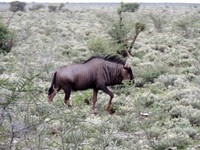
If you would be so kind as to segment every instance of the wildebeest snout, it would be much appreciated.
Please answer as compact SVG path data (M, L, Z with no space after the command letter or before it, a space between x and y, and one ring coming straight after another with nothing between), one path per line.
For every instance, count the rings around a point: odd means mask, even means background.
M134 86L135 81L133 78L131 81L132 86L133 84Z

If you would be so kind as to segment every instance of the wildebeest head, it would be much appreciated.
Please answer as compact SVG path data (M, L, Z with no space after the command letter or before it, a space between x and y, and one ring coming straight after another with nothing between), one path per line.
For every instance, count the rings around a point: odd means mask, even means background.
M122 73L123 80L132 80L133 85L134 83L134 76L132 70L127 61L126 59L126 62L123 68Z

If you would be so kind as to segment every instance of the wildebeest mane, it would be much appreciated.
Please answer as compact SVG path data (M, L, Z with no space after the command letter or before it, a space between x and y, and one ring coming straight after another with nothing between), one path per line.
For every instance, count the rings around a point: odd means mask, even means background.
M83 62L83 64L88 62L93 59L97 58L112 62L119 64L125 65L126 61L126 60L122 58L117 55L112 55L111 54L104 56L98 55L92 56L87 60Z

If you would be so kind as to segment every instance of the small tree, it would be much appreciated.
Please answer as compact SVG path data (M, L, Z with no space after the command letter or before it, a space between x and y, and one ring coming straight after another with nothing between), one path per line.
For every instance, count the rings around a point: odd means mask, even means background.
M129 32L127 28L123 22L122 11L123 7L123 3L121 3L121 7L118 9L118 13L119 19L116 23L114 23L112 28L109 32L110 36L112 37L114 41L118 46L121 49L125 49L126 46L127 48L127 41L126 43L127 37L128 32ZM121 50L117 50L118 53L121 53Z
M135 31L131 40L127 36L127 35L130 31L126 26L123 22L123 18L122 13L124 9L124 5L125 4L121 3L121 7L118 10L119 21L113 25L113 27L109 33L116 43L120 49L121 50L117 50L117 54L118 53L125 57L129 57L131 54L131 50L140 32L144 31L145 27L145 24L137 22L134 27L135 29ZM131 44L128 44L129 39L130 40L132 41Z
M141 6L137 3L127 3L123 5L123 7L122 11L125 12L134 12L139 9L139 6Z
M64 3L60 3L58 9L59 10L60 10L66 5Z
M48 6L49 12L55 12L57 10L57 6L53 5L50 5Z
M24 13L26 4L27 3L18 1L14 1L10 3L10 7L9 10L13 12L22 11L23 11Z
M135 30L134 34L132 38L132 41L130 45L127 49L126 54L127 52L127 55L131 54L131 51L134 44L140 32L144 31L146 27L145 28L145 24L138 22L135 24Z
M10 7L9 10L13 12L12 16L10 17L7 23L7 26L11 25L10 24L11 19L12 19L17 11L23 11L24 13L26 4L25 2L14 1L10 3Z

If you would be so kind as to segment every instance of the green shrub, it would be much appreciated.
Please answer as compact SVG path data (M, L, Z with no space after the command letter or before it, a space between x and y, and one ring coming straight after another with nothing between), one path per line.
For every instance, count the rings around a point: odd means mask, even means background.
M195 111L192 115L191 113L191 116L189 116L189 119L192 125L200 126L200 110Z
M118 10L119 21L116 21L112 26L111 30L108 32L113 39L116 45L118 45L119 49L117 49L117 53L125 57L127 57L131 55L131 50L134 45L135 42L140 32L144 31L146 27L144 26L146 25L140 22L136 22L134 26L135 30L131 38L130 39L127 35L132 31L130 30L132 29L128 28L128 24L125 24L123 20L122 11L123 13L124 8L128 8L127 9L133 4L125 4L121 3L121 7ZM129 45L128 41L131 40L131 42ZM131 6L130 8L132 8Z
M167 133L163 135L164 136L159 138L161 138L159 142L157 143L156 144L155 148L156 150L160 150L163 149L161 150L167 149L171 147L177 147L179 149L185 149L188 144L190 144L190 139L189 137L185 132L181 131L173 132L175 131L171 131L167 132Z
M12 47L12 44L11 33L7 27L2 23L0 21L0 53L6 53L10 51Z
M144 79L146 81L144 82L149 82L153 83L155 81L153 80L157 78L161 75L167 72L168 72L168 70L167 66L166 66L162 64L156 64L152 65L148 65L140 67L139 71L138 69L137 72L137 76Z
M109 31L108 33L112 38L115 44L117 44L119 48L120 49L116 51L118 51L125 50L127 46L127 39L128 41L127 35L129 31L126 24L123 21L122 11L123 9L123 3L121 3L121 6L118 10L118 15L119 19L113 23L112 27Z
M180 117L188 119L192 125L200 126L200 110L196 109L195 109L191 106L184 106L180 105L178 106L174 106L169 112L172 118L175 118Z
M121 11L126 12L136 12L134 11L138 10L140 5L137 3L127 3L123 5L123 10Z
M57 10L57 6L53 5L50 5L48 6L49 12L55 12Z
M111 51L111 47L112 47L110 42L109 41L105 39L100 37L95 37L97 38L92 38L88 43L88 48L94 52L92 53L99 54L106 54L111 53L112 49Z
M166 16L165 18L164 16L159 14L159 15L151 13L149 15L150 18L153 22L154 27L157 32L162 32L163 31L163 27L166 23L166 19L165 21Z
M129 32L127 27L124 23L120 22L115 22L112 27L110 31L108 32L111 37L112 37L115 42L119 44L123 43L126 39L128 32Z
M18 1L14 1L10 3L10 6L9 10L13 12L21 11L25 11L25 8L26 4L27 3Z
M197 16L187 16L175 22L174 25L175 26L174 29L176 31L180 34L185 38L191 38L200 36L200 27L199 23L200 25L199 17Z

